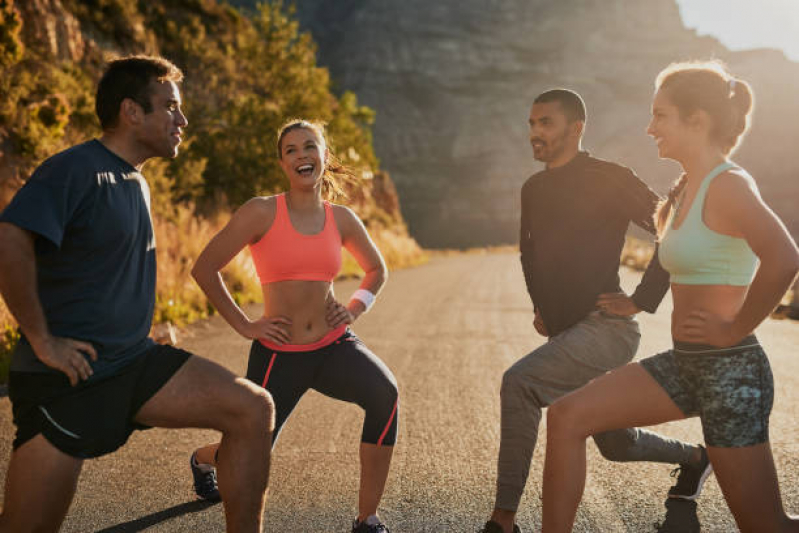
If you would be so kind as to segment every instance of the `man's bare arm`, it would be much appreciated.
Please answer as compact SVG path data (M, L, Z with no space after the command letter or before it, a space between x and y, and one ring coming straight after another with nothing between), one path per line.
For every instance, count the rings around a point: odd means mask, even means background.
M0 256L0 293L38 358L45 364L65 373L73 385L80 379L87 379L93 372L83 353L87 353L96 361L96 352L90 343L69 339L53 337L49 331L44 313L38 296L35 254L35 238L30 232L8 223L0 223L0 248L3 252Z

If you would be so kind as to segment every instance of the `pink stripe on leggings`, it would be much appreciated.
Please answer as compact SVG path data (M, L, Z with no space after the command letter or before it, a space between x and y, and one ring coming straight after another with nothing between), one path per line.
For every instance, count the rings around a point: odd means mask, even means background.
M394 419L397 410L397 406L398 400L395 400L395 404L388 422L381 435L377 443L378 446L382 445L382 443Z
M269 364L261 387L265 389L276 357L277 353L273 353Z

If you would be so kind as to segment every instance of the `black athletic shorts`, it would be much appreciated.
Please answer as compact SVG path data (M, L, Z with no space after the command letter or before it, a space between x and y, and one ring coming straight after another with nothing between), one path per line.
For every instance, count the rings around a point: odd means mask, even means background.
M11 372L9 376L9 395L12 405L13 419L18 431L12 447L16 449L40 433L59 450L71 456L79 458L93 458L113 452L125 443L134 430L150 428L135 422L134 417L142 406L161 389L190 357L190 353L170 346L156 345L148 350L117 374L96 381L82 382L73 387L64 373Z

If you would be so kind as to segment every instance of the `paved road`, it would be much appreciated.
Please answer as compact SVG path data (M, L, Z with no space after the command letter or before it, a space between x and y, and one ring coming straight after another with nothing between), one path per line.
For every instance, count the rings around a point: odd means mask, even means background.
M361 319L355 330L397 375L401 392L402 414L398 447L381 513L395 533L474 532L486 518L492 506L499 428L499 388L503 369L544 341L533 332L531 309L516 254L473 254L439 258L420 268L394 272L375 309ZM197 446L215 440L214 432L194 430L168 431L158 429L136 433L121 452L85 464L77 495L63 529L70 532L110 531L224 531L221 506L193 501L187 464L190 452ZM311 392L300 404L276 446L265 531L345 533L355 512L360 409ZM574 531L656 531L654 523L676 525L668 531L692 531L700 522L703 531L734 531L734 523L712 478L696 510L689 504L664 506L664 495L671 483L668 465L614 464L602 459L593 444L589 445L589 482ZM758 332L770 355L776 379L776 401L771 421L773 446L787 508L799 514L799 429L794 422L799 371L799 323L769 321ZM235 336L218 318L193 326L183 346L243 374L246 367L247 342ZM540 525L540 486L545 438L543 430L519 518L524 531L535 531ZM668 301L657 315L643 315L641 357L668 347ZM8 399L0 399L0 459L8 457L13 430ZM659 430L679 438L698 440L702 435L697 420L661 425ZM622 284L629 289L636 285L639 275L625 272ZM356 283L339 283L339 294L350 295ZM0 484L6 473L0 469Z

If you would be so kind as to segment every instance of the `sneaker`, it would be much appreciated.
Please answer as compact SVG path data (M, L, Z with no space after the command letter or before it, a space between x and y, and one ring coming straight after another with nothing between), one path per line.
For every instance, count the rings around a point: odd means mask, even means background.
M677 477L676 483L669 491L668 496L671 498L678 498L692 501L699 497L704 483L713 470L712 464L710 462L705 448L700 446L701 450L702 456L699 466L693 466L682 464L671 472L671 477Z
M196 451L191 457L190 462L191 470L193 475L195 492L198 498L203 500L216 502L222 500L218 488L216 474L216 470L212 465L198 464L196 460Z
M500 524L490 519L479 533L504 533L504 531ZM518 525L514 524L513 529L513 533L521 533L521 530Z
M372 515L362 522L358 522L357 519L353 521L352 533L390 533L388 527L378 520L376 516Z

